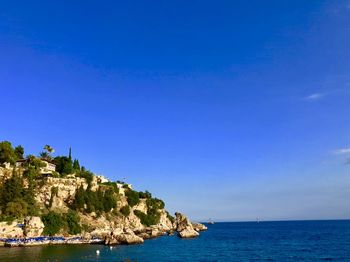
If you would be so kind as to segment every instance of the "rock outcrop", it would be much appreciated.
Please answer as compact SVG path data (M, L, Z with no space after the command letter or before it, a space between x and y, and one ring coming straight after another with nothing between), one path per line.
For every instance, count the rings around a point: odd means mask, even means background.
M204 224L198 223L192 223L192 226L194 230L198 232L202 231L207 230L207 228Z
M12 223L4 222L0 222L0 238L18 238L23 237L23 231L21 227L19 227L17 221L13 221Z
M143 238L142 238L138 236L130 229L124 229L118 228L114 230L110 233L111 234L105 236L105 244L108 245L128 244L137 244L142 243L144 242Z
M177 212L178 213L175 213L176 218L175 219L175 224L176 230L181 238L191 238L196 237L200 234L193 228L192 224L186 216L182 214Z
M44 229L44 224L41 219L40 217L35 217L31 216L33 217L26 217L24 221L24 233L26 237L36 237L41 236L42 233Z
M36 201L44 207L46 205L47 207L50 203L50 199L52 198L51 209L58 209L67 212L68 208L66 203L70 203L74 198L77 189L82 186L86 189L88 185L84 178L76 177L73 175L71 175L66 178L62 178L48 177L43 180L43 185L40 189L40 193L35 196ZM52 188L56 188L58 193L52 196Z

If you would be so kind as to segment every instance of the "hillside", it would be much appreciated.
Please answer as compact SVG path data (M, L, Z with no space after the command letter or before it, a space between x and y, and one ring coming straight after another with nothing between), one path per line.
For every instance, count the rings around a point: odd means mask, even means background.
M2 141L0 146L0 237L3 243L11 245L34 244L38 242L32 238L46 236L39 243L56 242L60 240L65 243L74 242L80 243L103 242L107 244L123 244L142 243L144 239L171 233L178 230L180 237L193 237L198 235L197 231L205 229L202 224L192 224L186 217L179 213L174 217L167 212L163 201L152 196L150 192L138 192L125 182L111 181L102 176L98 176L81 165L77 159L72 159L71 149L68 156L53 156L54 150L47 144L38 156L30 155L24 156L24 149L20 145L14 148L10 142Z

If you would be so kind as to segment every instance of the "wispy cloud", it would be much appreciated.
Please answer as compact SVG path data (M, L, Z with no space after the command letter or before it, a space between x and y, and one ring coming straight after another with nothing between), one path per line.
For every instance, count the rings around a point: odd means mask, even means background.
M313 101L319 100L323 98L325 95L324 93L314 93L312 94L305 97L304 96L304 100Z
M350 154L350 147L348 148L340 148L333 151L334 154L339 155L345 155Z

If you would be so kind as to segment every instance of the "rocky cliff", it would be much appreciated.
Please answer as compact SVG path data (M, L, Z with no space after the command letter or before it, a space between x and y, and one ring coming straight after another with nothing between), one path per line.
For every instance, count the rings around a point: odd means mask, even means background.
M146 239L168 234L177 231L180 237L198 237L198 232L207 228L200 224L192 224L183 214L177 213L175 219L165 210L163 201L152 197L150 193L140 192L135 191L127 184L101 180L95 175L89 178L82 177L75 174L71 174L64 177L38 177L34 184L35 200L39 215L15 219L11 222L0 222L0 239L28 237L37 237L47 234L55 236L78 236L84 239L91 239L98 238L103 240L106 245L142 243ZM66 217L73 217L55 231L45 230L49 227L55 228L54 214L60 214L62 219ZM7 180L11 178L11 170L1 167L0 174L0 184L4 185ZM24 178L23 187L30 187L30 181ZM106 204L100 209L97 204L106 200ZM21 175L24 170L18 170ZM92 204L92 198L96 203ZM72 230L76 227L80 230Z

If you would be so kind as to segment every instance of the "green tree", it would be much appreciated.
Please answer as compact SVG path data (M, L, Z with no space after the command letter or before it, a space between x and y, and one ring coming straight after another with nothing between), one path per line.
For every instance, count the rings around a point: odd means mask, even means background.
M7 203L6 208L4 214L11 217L16 218L22 218L28 215L28 204L23 199L19 198Z
M6 180L3 185L2 187L0 200L2 204L2 206L5 206L7 202L8 203L13 201L16 199L21 199L23 195L24 188L23 187L23 181L21 177L15 172L13 172L13 174L10 179Z
M129 189L130 190L126 190L125 194L127 198L128 204L132 207L138 204L139 202L139 192Z
M43 234L46 235L52 236L58 233L65 224L64 218L61 215L61 214L51 211L47 214L42 216L42 220L45 226L44 229Z
M32 215L37 215L37 205L34 196L35 195L34 188L34 183L32 179L28 178L28 187L24 188L23 183L23 177L19 175L15 172L13 172L13 175L0 186L0 208L3 214L10 216L15 216L15 218L20 218L17 215L21 216L25 214ZM18 214L13 210L18 206Z
M64 176L65 175L74 173L73 172L73 164L71 160L68 157L64 156L58 156L54 158L54 162L56 166L56 171L60 173L60 174Z
M80 171L80 165L78 160L76 158L73 162L73 167L74 171Z
M25 169L23 175L30 180L35 181L33 180L40 176L40 170L41 168L46 166L46 164L41 160L32 155L28 155L26 161L23 165L23 166Z
M117 200L115 195L114 192L113 188L108 188L104 193L103 200L103 204L104 210L105 212L109 212L111 209L116 207L117 205Z
M17 160L19 159L23 159L24 157L24 148L20 145L18 146L16 146L14 150Z
M7 162L11 164L13 164L16 162L17 158L17 157L11 143L7 141L3 141L1 142L0 143L0 164Z
M85 190L84 190L83 186L80 186L76 191L75 197L72 205L74 209L83 209L86 202L87 195Z
M120 209L120 211L126 218L130 213L130 206L128 205L124 206Z
M53 152L54 154L54 149L49 145L45 145L43 149L44 149L44 152L42 152L41 151L40 156L43 158L50 161L53 159L52 156Z
M69 149L69 154L68 158L72 161L72 155L71 146Z

